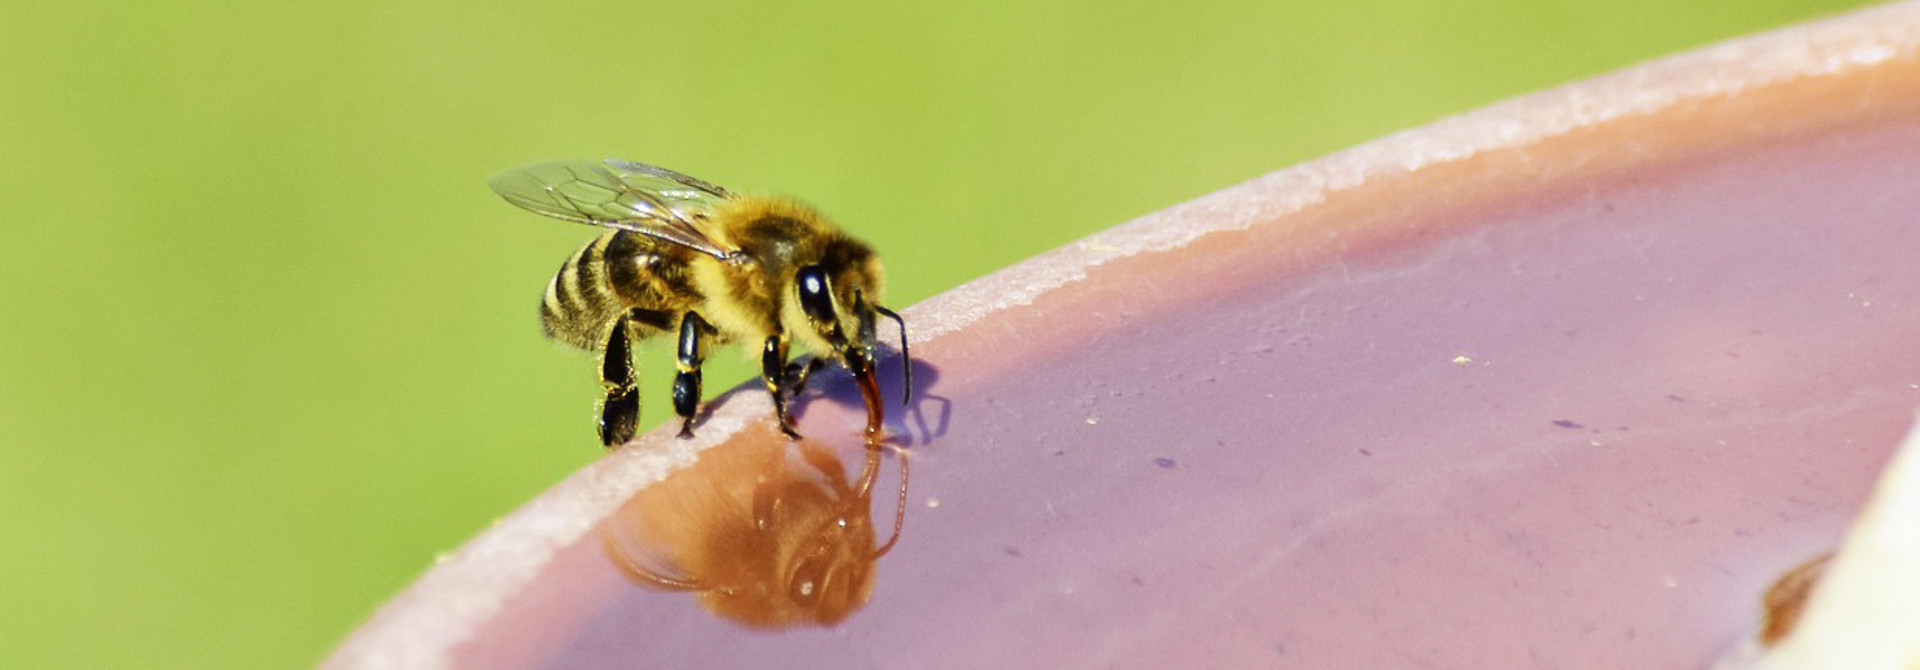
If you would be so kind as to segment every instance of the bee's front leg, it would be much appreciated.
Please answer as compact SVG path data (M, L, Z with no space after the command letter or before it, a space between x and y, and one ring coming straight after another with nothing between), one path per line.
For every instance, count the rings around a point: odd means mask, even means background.
M810 376L824 365L824 360L817 358L810 357L805 362L797 361L790 362L785 367L783 389L789 401L803 392Z
M784 387L787 369L788 343L778 334L770 336L765 340L762 359L762 376L772 398L778 423L782 431L790 438L797 440L802 437L793 429L787 409L788 394Z
M701 336L711 329L697 313L689 311L682 316L677 351L677 372L673 388L673 397L676 413L683 418L683 424L679 438L692 438L692 426L702 394L702 381L701 366L705 353L701 344Z
M600 379L605 389L605 395L599 406L598 434L604 446L610 448L631 440L635 433L640 410L638 393L631 359L628 322L624 315L613 324L601 353Z

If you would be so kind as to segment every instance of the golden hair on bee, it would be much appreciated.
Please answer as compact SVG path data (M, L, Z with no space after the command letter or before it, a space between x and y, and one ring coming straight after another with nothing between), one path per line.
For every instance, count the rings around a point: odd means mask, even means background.
M704 315L723 332L764 336L785 329L810 353L820 357L838 354L834 345L813 328L798 327L809 322L798 300L782 300L781 289L793 285L797 271L811 262L829 265L839 273L829 278L838 295L833 296L840 305L852 305L855 290L865 291L867 301L877 301L883 290L883 274L878 258L866 244L844 233L818 210L795 200L775 196L737 195L717 205L709 215L714 242L742 251L755 260L751 263L701 262L692 265L694 284L706 297L725 296L709 302ZM850 333L858 324L848 323L842 326Z
M675 410L683 419L681 436L690 436L701 392L700 366L710 345L735 341L757 348L781 429L796 438L785 406L823 362L836 359L853 373L868 408L867 437L877 437L885 419L873 370L876 353L875 321L882 316L900 324L902 358L908 357L904 319L880 304L885 277L878 257L868 245L842 231L818 210L783 197L735 194L710 183L656 166L617 160L556 162L525 167L497 175L489 185L510 203L542 215L612 229L571 256L549 284L541 304L542 322L550 338L600 354L600 378L607 391L600 405L602 443L611 447L632 437L640 408L630 358L631 341L678 332L677 371L673 392ZM911 394L911 363L903 360L903 403ZM814 358L804 363L787 360L795 343Z

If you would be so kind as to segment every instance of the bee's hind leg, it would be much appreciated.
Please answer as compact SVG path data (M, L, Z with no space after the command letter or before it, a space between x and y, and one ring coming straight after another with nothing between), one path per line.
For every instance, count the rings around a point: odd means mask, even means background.
M631 440L635 433L640 408L631 356L629 325L626 316L614 322L601 353L600 379L605 389L605 396L600 403L598 433L603 446L610 448Z
M693 436L692 427L702 395L702 376L700 367L704 359L701 337L713 330L697 313L689 311L682 316L677 349L677 372L673 389L673 399L676 412L684 420L679 434L679 438L689 438Z

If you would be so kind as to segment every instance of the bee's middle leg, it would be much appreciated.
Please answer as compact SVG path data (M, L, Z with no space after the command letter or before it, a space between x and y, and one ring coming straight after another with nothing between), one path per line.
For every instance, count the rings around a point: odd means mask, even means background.
M696 313L689 311L684 314L681 321L677 350L677 372L673 388L673 397L676 413L683 418L683 424L679 434L680 438L692 438L692 427L702 395L702 376L700 368L705 354L701 339L712 328Z

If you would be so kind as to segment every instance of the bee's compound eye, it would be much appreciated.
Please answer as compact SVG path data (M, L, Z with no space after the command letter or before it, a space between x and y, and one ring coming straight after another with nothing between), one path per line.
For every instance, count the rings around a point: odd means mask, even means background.
M810 318L819 323L833 322L834 318L830 284L824 269L819 265L809 265L800 269L796 275L796 280L801 307Z

